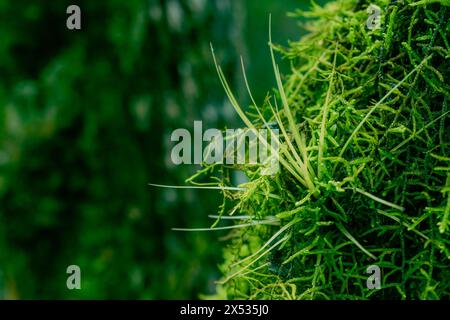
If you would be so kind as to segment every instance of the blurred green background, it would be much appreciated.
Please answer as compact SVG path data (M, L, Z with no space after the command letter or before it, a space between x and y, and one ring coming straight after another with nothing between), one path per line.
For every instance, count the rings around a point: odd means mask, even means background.
M213 44L222 66L241 102L247 103L238 56L243 55L255 96L260 102L274 84L267 45L268 31L268 14L272 13L274 42L285 45L289 39L296 40L303 34L295 20L286 17L286 12L309 7L308 1L244 0L134 0L76 1L0 0L0 298L10 299L63 298L124 299L186 299L214 293L223 244L218 233L183 233L171 231L172 227L210 226L207 215L216 213L222 195L209 191L158 189L147 186L149 182L179 185L199 168L192 166L174 166L170 160L170 133L177 128L192 130L194 120L203 120L208 127L236 127L240 124L220 85L212 61L209 44ZM81 7L82 30L68 30L66 9L72 3ZM66 268L73 263L81 268L81 290L68 290Z

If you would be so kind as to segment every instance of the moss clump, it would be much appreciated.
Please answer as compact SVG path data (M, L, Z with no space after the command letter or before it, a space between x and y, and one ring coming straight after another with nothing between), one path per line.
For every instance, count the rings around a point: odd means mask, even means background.
M450 297L450 225L449 84L450 73L449 18L449 1L365 1L343 0L333 2L322 8L314 5L311 11L295 13L312 19L306 26L310 34L286 48L273 47L291 62L291 73L282 78L273 59L278 88L259 106L254 100L248 113L244 113L229 88L219 66L219 76L233 105L247 126L255 128L276 120L280 129L280 172L274 176L261 175L262 166L250 165L240 166L250 180L238 191L226 190L222 216L239 212L239 217L224 253L223 278L218 288L218 297L256 299L439 299ZM374 3L381 8L381 29L369 30L365 24L368 18L367 7ZM212 165L203 170L220 177L222 187L230 184L230 172L237 168L221 165ZM381 268L381 290L369 289L366 284L370 264Z

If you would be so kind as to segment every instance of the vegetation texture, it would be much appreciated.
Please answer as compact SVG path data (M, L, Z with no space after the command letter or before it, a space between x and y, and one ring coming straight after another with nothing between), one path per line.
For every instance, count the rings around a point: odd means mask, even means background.
M216 298L279 299L448 299L450 295L450 225L449 83L450 74L449 15L449 1L365 1L343 0L333 2L323 7L314 4L310 12L298 12L292 15L312 18L305 26L310 34L284 48L275 46L269 40L277 87L260 105L254 100L247 113L243 111L229 87L220 66L216 64L220 79L231 102L248 128L280 128L280 171L274 176L262 175L262 165L225 166L216 164L206 167L202 172L215 176L224 191L225 199L218 219L212 228L231 220L235 222L228 237L229 243L224 252L225 261L221 267L223 277L219 284ZM375 4L381 8L381 29L369 30L366 25L368 4ZM382 271L381 290L367 289L367 267L378 265ZM285 77L280 76L273 50L279 51L290 62L291 70ZM237 188L229 188L231 172L237 169L244 171L250 181Z

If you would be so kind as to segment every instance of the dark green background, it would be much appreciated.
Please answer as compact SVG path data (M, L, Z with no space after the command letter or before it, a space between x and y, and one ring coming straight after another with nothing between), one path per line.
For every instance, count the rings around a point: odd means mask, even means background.
M201 294L214 294L223 244L216 233L183 233L170 231L170 227L190 227L209 226L207 215L215 213L221 200L218 192L151 188L146 183L182 184L197 168L193 166L173 166L170 161L170 133L178 127L192 130L193 120L203 120L208 127L240 126L232 108L227 102L214 68L209 48L211 42L234 89L243 104L248 102L240 73L239 55L243 55L255 95L259 101L274 84L267 45L268 29L268 14L272 13L274 42L286 45L288 39L298 40L302 33L294 20L286 17L286 13L298 7L307 8L307 1L146 0L70 1L0 0L0 298L13 299L57 298L118 298L154 299L196 298ZM82 30L72 31L66 29L66 7L78 3L82 12ZM82 290L66 289L66 267L73 264L81 266Z

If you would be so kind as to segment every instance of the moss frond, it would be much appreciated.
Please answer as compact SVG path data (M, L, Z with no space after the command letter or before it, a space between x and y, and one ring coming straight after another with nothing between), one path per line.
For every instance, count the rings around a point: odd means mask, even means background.
M397 1L379 0L367 1L341 0L322 7L314 4L310 12L295 12L292 16L302 15L311 20L304 26L310 34L284 48L274 45L269 36L269 46L277 87L261 106L257 106L248 84L243 63L245 83L257 115L253 117L241 107L231 91L217 61L214 57L219 77L232 104L246 126L253 129L275 121L283 134L279 137L281 170L274 176L263 176L261 166L247 165L238 167L222 166L219 178L222 185L229 185L229 173L236 169L244 171L250 180L243 189L226 195L223 209L230 208L240 216L224 250L223 278L218 289L226 298L263 299L441 299L450 297L450 230L450 139L448 102L450 70L449 22L450 10L448 1ZM376 264L382 269L382 290L372 290L366 287L366 267ZM382 9L382 29L369 30L366 26L367 8L372 2ZM275 56L275 49L290 61L291 71L282 77ZM268 221L277 223L257 223L257 219Z

